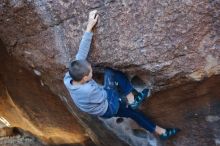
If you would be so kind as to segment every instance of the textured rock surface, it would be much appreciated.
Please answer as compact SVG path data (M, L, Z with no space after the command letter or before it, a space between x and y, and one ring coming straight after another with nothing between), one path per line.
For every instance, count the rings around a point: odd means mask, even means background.
M66 104L69 110L78 117L83 125L91 130L94 129L102 130L99 126L90 124L92 120L95 124L100 122L98 120L78 111L71 102L71 100L62 84L62 78L69 61L76 53L82 35L86 25L87 17L89 10L98 9L100 16L100 20L95 30L94 40L89 59L94 65L95 72L99 73L104 66L110 66L122 70L131 76L137 76L148 84L152 85L155 91L157 91L185 83L192 80L200 81L207 77L220 73L220 62L219 58L220 54L220 0L214 0L142 0L138 1L132 0L84 0L80 1L74 0L61 0L57 1L47 0L1 0L0 5L0 38L7 47L8 52L20 61L29 69L41 77L41 84L47 84L53 92L57 94ZM97 133L99 138L108 137L99 130ZM163 100L160 101L172 102L175 97ZM155 114L156 120L164 116L160 114ZM184 141L179 140L178 142L184 145ZM188 100L183 96L181 96L182 100ZM97 140L97 137L92 137L93 140ZM163 120L167 119L172 118L168 116ZM180 102L175 103L180 105ZM185 145L188 145L187 140ZM112 142L108 141L107 144ZM214 118L208 118L209 120ZM197 137L202 138L202 136Z
M90 55L89 60L96 66L111 66L126 71L127 73L137 75L147 82L145 75L150 76L150 83L154 85L156 89L172 86L188 80L202 80L204 77L219 73L219 58L220 54L219 35L219 9L220 5L218 0L197 0L177 1L165 0L167 1L154 0L140 1L126 0L116 1L112 0L78 1L63 0L59 1L45 0L2 0L0 6L1 9L0 14L1 15L0 28L1 32L0 37L7 46L9 51L15 56L26 63L30 67L39 69L43 75L52 77L58 79L62 78L65 67L70 59L77 51L80 39L86 24L88 12L93 9L98 9L101 17L95 33L93 46ZM53 81L48 80L49 84Z
M33 146L44 146L38 139L31 134L23 130L16 127L4 127L0 129L0 145L3 146Z
M180 86L180 87L158 93L156 94L142 106L141 110L159 124L165 127L177 126L182 130L178 136L169 141L162 143L163 145L170 146L219 146L220 134L220 118L219 114L220 110L220 93L218 85L220 84L220 75L214 76L202 82L196 83L191 83Z

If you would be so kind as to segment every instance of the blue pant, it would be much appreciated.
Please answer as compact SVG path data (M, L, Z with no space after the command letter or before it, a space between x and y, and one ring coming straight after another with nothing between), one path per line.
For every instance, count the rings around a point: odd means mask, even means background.
M108 97L108 101L109 105L107 110L105 114L101 117L105 118L118 117L123 117L130 118L137 122L140 126L151 132L154 132L155 130L156 125L147 118L142 112L137 110L133 110L132 108L126 106L126 103L122 102L121 97L122 95L125 96L129 94L133 89L133 88L130 82L126 76L121 72L108 68L105 70L104 79L104 88L107 92ZM120 93L119 95L119 91L120 89Z

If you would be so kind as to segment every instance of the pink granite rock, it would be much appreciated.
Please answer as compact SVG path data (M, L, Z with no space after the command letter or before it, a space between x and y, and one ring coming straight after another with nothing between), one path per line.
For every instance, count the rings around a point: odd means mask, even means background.
M135 1L131 0L127 1L102 0L90 1L76 1L64 0L60 1L44 0L34 0L36 1L20 0L15 1L9 0L3 0L0 5L1 6L0 37L7 46L9 51L17 58L33 68L36 68L42 71L43 75L61 79L65 68L71 58L75 55L79 45L80 40L86 25L87 17L89 11L95 9L99 10L100 19L96 28L92 47L89 59L94 65L99 67L108 66L116 68L124 71L131 75L137 75L147 82L143 76L146 75L150 77L150 81L156 91L170 86L182 84L183 82L191 80L201 80L205 77L209 77L215 74L219 74L219 58L220 54L219 43L219 2L216 0L211 1L205 0L169 1L153 0L143 1Z
M49 0L1 0L0 5L0 38L6 46L9 53L19 60L27 68L40 75L43 84L47 84L53 92L60 96L63 101L67 103L71 100L62 84L62 79L68 63L78 50L79 43L86 26L88 12L95 9L99 10L100 19L94 31L94 35L92 47L89 56L89 61L93 63L95 74L102 72L103 67L108 66L121 70L127 73L131 78L136 76L147 84L152 86L154 91L158 91L186 83L190 81L200 81L208 77L220 74L220 4L219 0L184 0L180 1L162 0L122 0L118 1L112 0L61 0L57 1ZM85 116L79 115L80 119Z

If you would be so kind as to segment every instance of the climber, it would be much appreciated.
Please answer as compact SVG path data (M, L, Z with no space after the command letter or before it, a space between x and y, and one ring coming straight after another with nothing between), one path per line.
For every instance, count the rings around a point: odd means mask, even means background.
M104 86L97 84L92 78L92 68L90 63L86 59L89 52L93 34L92 30L98 20L99 16L96 10L89 12L89 18L86 30L84 34L80 43L79 50L76 56L75 60L70 63L69 70L65 75L64 79L64 83L70 94L72 99L77 107L81 110L89 114L102 117L102 118L121 117L127 117L132 119L137 122L140 126L153 133L156 133L162 139L167 139L175 135L180 130L176 128L169 128L165 129L155 124L148 119L142 112L138 111L138 108L145 98L150 96L150 89L145 89L141 92L136 91L132 86L130 82L126 76L120 71L115 70L110 68L105 68L104 79ZM121 95L125 95L126 101L121 99ZM118 88L120 88L121 94L119 94Z

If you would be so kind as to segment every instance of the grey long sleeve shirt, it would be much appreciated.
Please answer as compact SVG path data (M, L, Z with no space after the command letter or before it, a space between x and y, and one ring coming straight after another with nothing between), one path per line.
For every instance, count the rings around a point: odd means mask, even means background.
M64 79L64 83L70 94L72 99L78 108L85 112L86 112L92 115L102 116L107 111L108 105L107 97L107 93L103 88L103 86L101 86L94 81L93 79L86 83L78 85L72 85L71 82L72 79L68 71L65 75ZM85 32L80 43L79 49L77 54L76 56L76 60L86 60L88 53L89 52L93 34L92 32Z

